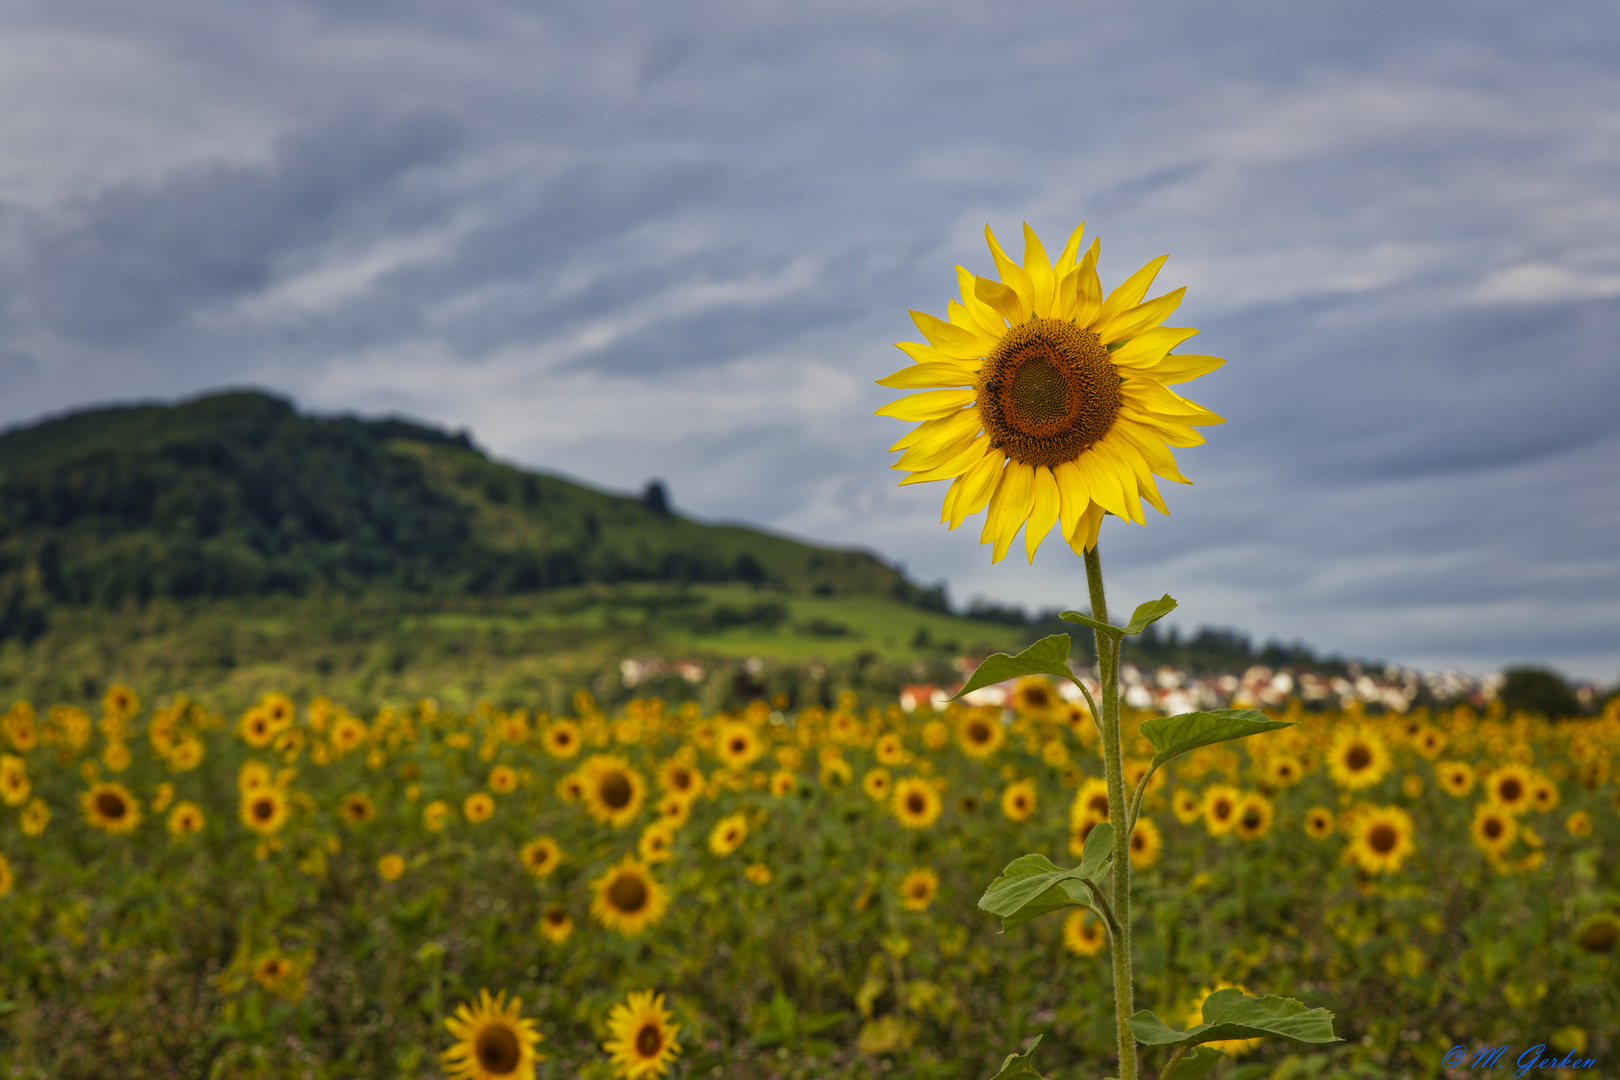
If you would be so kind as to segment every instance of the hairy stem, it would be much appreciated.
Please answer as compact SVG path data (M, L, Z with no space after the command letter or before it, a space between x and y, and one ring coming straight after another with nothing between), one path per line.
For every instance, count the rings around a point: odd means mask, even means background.
M1098 630L1095 635L1102 695L1100 722L1110 816L1115 826L1112 866L1113 913L1118 929L1112 940L1115 1004L1119 1058L1119 1080L1139 1080L1135 1038L1126 1021L1134 1011L1132 953L1130 847L1131 830L1130 809L1123 782L1120 734L1118 672L1118 640ZM1106 623L1108 618L1099 553L1095 547L1084 554L1093 619Z

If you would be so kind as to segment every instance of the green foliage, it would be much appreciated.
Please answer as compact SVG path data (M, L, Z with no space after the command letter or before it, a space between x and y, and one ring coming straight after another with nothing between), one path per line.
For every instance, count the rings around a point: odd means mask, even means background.
M1142 1010L1129 1017L1127 1022L1139 1041L1147 1045L1188 1046L1217 1041L1272 1036L1308 1043L1323 1043L1341 1041L1332 1031L1333 1014L1324 1008L1308 1008L1297 1000L1274 995L1254 997L1230 988L1211 993L1202 1006L1203 1022L1184 1031L1171 1029L1149 1010Z
M1123 627L1117 627L1077 611L1063 611L1060 616L1064 620L1083 624L1112 638L1117 641L1124 636L1133 636L1141 633L1150 625L1170 614L1179 604L1166 593L1159 600L1146 602L1138 606L1128 624Z
M1007 1055L1000 1069L990 1080L1042 1080L1041 1075L1029 1064L1043 1036L1036 1036L1029 1046L1024 1052Z
M1163 1080L1197 1080L1213 1071L1226 1056L1222 1051L1206 1046L1194 1046L1179 1059L1164 1075Z
M1142 723L1140 730L1156 751L1150 765L1155 769L1179 755L1204 746L1246 737L1291 726L1291 722L1268 719L1257 710L1238 710L1226 709L1190 713L1168 717L1152 718Z
M979 688L1020 676L1044 674L1074 680L1067 663L1072 641L1067 634L1058 634L1043 638L1016 655L997 653L986 658L958 691L952 700Z
M1556 672L1545 668L1530 666L1516 666L1504 671L1504 680L1498 691L1498 698L1509 712L1522 711L1554 719L1580 715L1583 711L1580 702L1566 680Z
M1093 906L1092 888L1099 888L1109 862L1114 834L1114 826L1104 821L1095 826L1086 840L1080 865L1066 870L1059 868L1043 855L1029 854L1014 860L987 889L979 901L980 909L1002 917L1002 931L1011 929L1041 915L1070 906Z

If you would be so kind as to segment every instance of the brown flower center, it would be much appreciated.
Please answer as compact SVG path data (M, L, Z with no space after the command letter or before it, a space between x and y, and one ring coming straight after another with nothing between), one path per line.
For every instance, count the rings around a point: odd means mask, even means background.
M646 1058L654 1057L661 1051L663 1044L663 1035L657 1026L651 1023L642 1025L636 1037L635 1046L638 1054Z
M1523 786L1517 778L1509 777L1502 780L1498 787L1498 796L1505 802L1517 802L1523 795Z
M1362 744L1353 744L1348 750L1345 757L1345 765L1351 772L1359 772L1370 766L1372 759L1371 750Z
M498 1075L506 1075L516 1072L521 1060L521 1045L515 1032L505 1025L490 1024L479 1031L474 1040L475 1054L480 1065L488 1072Z
M630 803L632 796L632 785L624 774L615 771L607 774L599 781L598 792L601 801L608 807L615 810L622 809Z
M1483 832L1487 838L1494 841L1500 838L1504 830L1503 822L1496 818L1487 818L1483 824Z
M1398 841L1398 834L1394 828L1386 824L1378 824L1371 829L1368 835L1368 844L1371 849L1381 855L1387 855L1395 849Z
M906 804L908 811L914 814L921 814L926 808L926 803L924 799L920 794L912 793L907 797Z
M986 358L976 385L980 418L994 446L1022 464L1052 467L1074 459L1108 432L1120 409L1119 379L1106 349L1095 334L1054 318L1035 318L1008 331Z
M609 886L608 899L617 910L626 914L636 914L646 907L650 897L646 883L636 876L626 874L619 877Z
M123 818L128 813L128 808L124 800L114 792L103 792L96 797L96 807L102 816L114 820Z

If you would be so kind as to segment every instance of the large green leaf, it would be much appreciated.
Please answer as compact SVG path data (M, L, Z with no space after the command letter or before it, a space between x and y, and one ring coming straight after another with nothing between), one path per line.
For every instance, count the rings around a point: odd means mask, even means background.
M1165 1075L1164 1080L1197 1080L1212 1071L1226 1055L1223 1051L1205 1046L1197 1046L1183 1056Z
M1009 1054L1005 1059L1000 1069L990 1080L1044 1080L1029 1062L1041 1040L1042 1036L1037 1036L1023 1054Z
M1332 1030L1333 1013L1323 1008L1310 1009L1297 1000L1274 995L1259 998L1251 997L1236 989L1224 989L1209 995L1203 1006L1203 1022L1182 1032L1170 1028L1149 1010L1142 1010L1127 1018L1127 1023L1139 1041L1149 1045L1194 1045L1229 1039L1244 1039L1274 1036L1301 1042L1320 1043L1340 1041Z
M1178 606L1177 602L1166 593L1159 600L1146 602L1136 608L1129 623L1123 627L1117 627L1076 611L1066 611L1059 614L1062 619L1086 625L1116 639L1123 636L1140 634L1147 626L1166 616Z
M1224 709L1153 718L1141 723L1140 732L1153 746L1156 752L1150 766L1155 769L1178 755L1200 747L1291 726L1293 722L1269 720L1258 710L1238 710Z
M1015 859L987 889L979 901L980 909L1002 917L1004 932L1043 914L1071 906L1092 906L1084 881L1089 878L1095 881L1109 862L1114 827L1105 821L1094 827L1085 845L1080 866L1068 869L1059 868L1043 855L1031 854Z
M1038 674L1053 675L1072 680L1073 675L1067 663L1072 641L1067 634L1055 634L1039 640L1016 656L1003 653L993 654L986 658L958 692L953 696L953 700L976 689L1017 677Z

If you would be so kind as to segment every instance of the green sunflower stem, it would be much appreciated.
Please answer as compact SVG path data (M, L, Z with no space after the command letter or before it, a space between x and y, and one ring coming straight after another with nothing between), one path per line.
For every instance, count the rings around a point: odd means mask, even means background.
M1095 634L1102 697L1100 723L1110 817L1116 821L1112 867L1114 932L1111 948L1113 964L1120 1080L1138 1080L1136 1040L1126 1021L1134 1012L1132 950L1129 806L1123 780L1119 713L1118 640L1100 631ZM1105 623L1108 619L1100 558L1095 546L1084 555L1093 618Z

